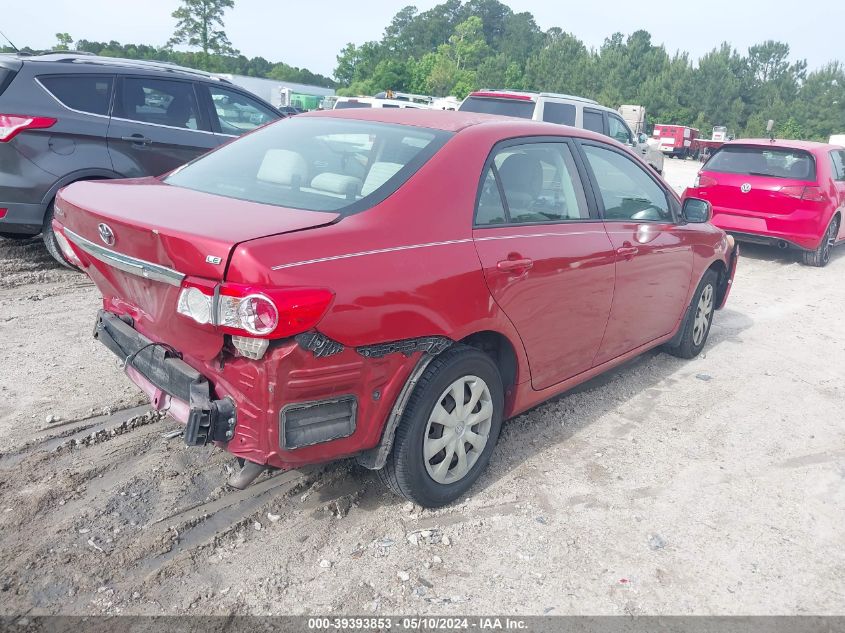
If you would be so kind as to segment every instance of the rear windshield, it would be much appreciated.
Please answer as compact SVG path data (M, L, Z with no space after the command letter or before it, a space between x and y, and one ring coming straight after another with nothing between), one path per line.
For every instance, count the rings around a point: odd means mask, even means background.
M370 207L386 198L414 174L451 137L450 133L423 128L326 117L298 117L284 119L238 139L172 173L165 180L168 184L238 199L311 211L336 211L351 213Z
M338 101L335 105L334 109L340 109L363 108L371 108L372 104L368 102L352 101Z
M535 103L530 100L503 98L475 97L469 96L462 104L458 110L463 111L508 116L530 119L533 117Z
M802 150L792 149L743 146L726 146L716 152L706 164L703 169L708 171L799 180L815 180L815 161L810 153Z

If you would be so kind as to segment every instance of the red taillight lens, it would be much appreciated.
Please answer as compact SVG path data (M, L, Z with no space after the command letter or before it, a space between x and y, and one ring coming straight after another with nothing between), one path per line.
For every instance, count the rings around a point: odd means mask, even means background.
M177 311L200 324L218 327L223 331L234 335L270 338L283 338L304 332L316 326L332 302L334 295L330 290L322 288L259 288L237 284L221 284L216 297L213 286L196 280L186 280L178 300Z
M49 128L57 122L56 118L19 115L14 115L0 114L0 142L8 142L15 136L22 131L29 129L38 129Z
M796 186L783 186L778 190L781 194L798 199L817 202L824 201L824 197L822 189L820 187L795 185Z
M718 184L715 178L704 174L699 173L696 177L693 186L695 188L703 188L717 185Z
M0 219L4 218L6 215L8 211L8 209L6 208L0 208Z

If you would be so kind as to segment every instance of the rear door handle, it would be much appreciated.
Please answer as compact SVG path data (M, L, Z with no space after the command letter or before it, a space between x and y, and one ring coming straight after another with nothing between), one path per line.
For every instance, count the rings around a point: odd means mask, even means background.
M624 246L616 249L616 254L629 260L633 258L638 252L638 247L632 246Z
M122 136L121 140L132 143L139 146L148 146L152 144L152 139L151 139L140 134L135 134L127 136Z
M508 259L497 262L497 269L502 272L504 272L520 274L525 272L533 267L533 260L529 258L522 258L520 259Z

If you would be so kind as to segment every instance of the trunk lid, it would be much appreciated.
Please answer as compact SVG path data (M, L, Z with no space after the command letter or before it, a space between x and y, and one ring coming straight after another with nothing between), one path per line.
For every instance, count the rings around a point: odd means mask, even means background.
M293 232L327 225L337 220L339 213L298 210L230 198L166 184L155 178L126 181L80 181L64 189L57 200L58 208L56 215L62 224L85 239L125 255L170 268L186 275L222 281L233 248L239 243L270 235ZM111 245L100 236L100 224L106 225L115 238Z
M730 145L722 148L704 165L699 177L700 182L706 183L707 198L713 206L730 213L755 217L766 217L790 214L800 207L807 207L807 201L800 198L804 187L816 185L815 161L810 153L802 150L761 146Z
M91 265L85 270L101 290L105 310L132 317L136 328L154 341L168 343L196 360L209 361L218 354L224 342L224 335L215 329L199 326L189 318L179 315L176 310L183 275L212 288L225 277L227 264L233 250L239 243L270 235L306 230L330 224L340 216L336 213L299 210L233 199L165 184L154 178L127 181L78 182L62 190L57 198L55 216L57 221L76 236L65 233L71 241L85 240ZM107 225L114 237L112 244L101 233L101 225Z

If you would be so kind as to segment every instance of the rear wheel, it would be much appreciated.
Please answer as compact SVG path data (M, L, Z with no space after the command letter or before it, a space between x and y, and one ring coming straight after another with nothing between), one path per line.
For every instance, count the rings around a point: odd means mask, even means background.
M818 248L812 251L802 251L803 264L816 267L824 267L829 263L832 249L835 243L838 232L839 222L839 217L834 217L831 221L826 231Z
M677 357L689 359L693 358L699 354L706 343L712 323L715 307L716 290L718 277L714 271L708 270L702 279L693 297L690 309L687 314L680 340L676 345L664 347L667 352Z
M456 346L443 353L432 361L423 373L408 403L397 429L393 449L379 475L382 480L395 492L422 506L431 508L445 505L459 498L473 485L487 465L499 435L503 412L503 389L500 375L494 361L483 352L464 346Z
M74 270L78 270L66 260L57 242L52 226L52 222L54 214L54 202L51 202L47 209L42 230L42 238L45 245L46 249L53 258L64 267Z

